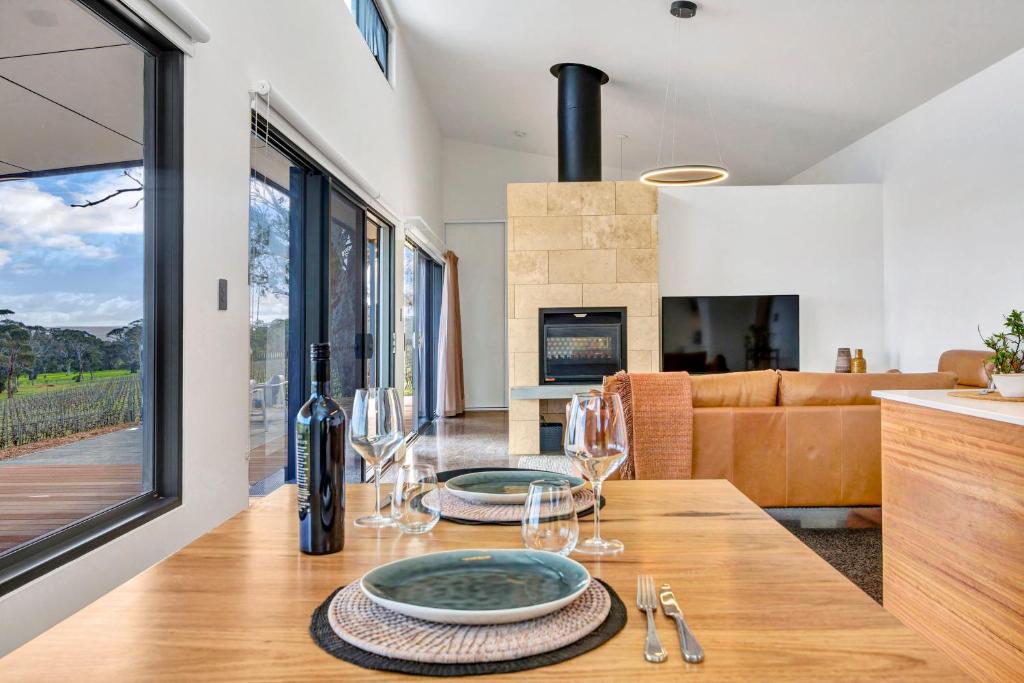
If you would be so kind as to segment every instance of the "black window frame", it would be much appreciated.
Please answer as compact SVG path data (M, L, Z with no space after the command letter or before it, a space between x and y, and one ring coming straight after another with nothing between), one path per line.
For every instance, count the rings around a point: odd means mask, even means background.
M144 342L143 374L144 438L143 481L152 483L152 490L18 546L0 556L0 597L182 505L181 411L182 401L182 325L184 54L165 37L121 5L103 0L74 0L147 53L145 98L144 109L145 228L144 233L145 284L144 289Z

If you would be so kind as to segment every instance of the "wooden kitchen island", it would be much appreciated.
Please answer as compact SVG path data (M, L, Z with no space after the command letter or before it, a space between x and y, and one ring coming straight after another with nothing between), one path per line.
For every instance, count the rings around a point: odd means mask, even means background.
M950 397L946 391L880 391L873 394L882 400L883 589L885 607L961 663L968 672L983 680L1022 680L1024 676L1024 404Z

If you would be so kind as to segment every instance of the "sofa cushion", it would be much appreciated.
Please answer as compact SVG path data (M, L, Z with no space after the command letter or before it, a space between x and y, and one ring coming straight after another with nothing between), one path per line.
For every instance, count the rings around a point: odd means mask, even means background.
M952 373L870 373L860 374L781 371L779 385L779 405L788 406L867 405L880 403L870 395L873 390L936 389L953 389L956 385L956 375Z
M777 405L778 373L773 370L765 370L691 376L693 408L726 407L768 407Z

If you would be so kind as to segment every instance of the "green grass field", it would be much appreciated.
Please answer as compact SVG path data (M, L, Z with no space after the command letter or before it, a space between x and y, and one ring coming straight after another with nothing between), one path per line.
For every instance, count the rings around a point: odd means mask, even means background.
M59 391L81 387L119 377L131 374L127 369L97 371L92 375L84 373L81 383L75 382L76 373L52 373L40 374L33 383L26 374L22 376L18 385L17 397L25 397L55 391ZM0 401L7 400L7 394L4 390L0 395Z

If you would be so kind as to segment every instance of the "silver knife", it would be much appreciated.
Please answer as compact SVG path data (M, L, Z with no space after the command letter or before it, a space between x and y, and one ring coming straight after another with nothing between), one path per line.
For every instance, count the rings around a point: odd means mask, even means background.
M683 614L669 585L662 584L659 591L659 598L663 611L666 616L675 620L681 649L685 661L689 663L701 663L704 659L704 651L684 620Z

